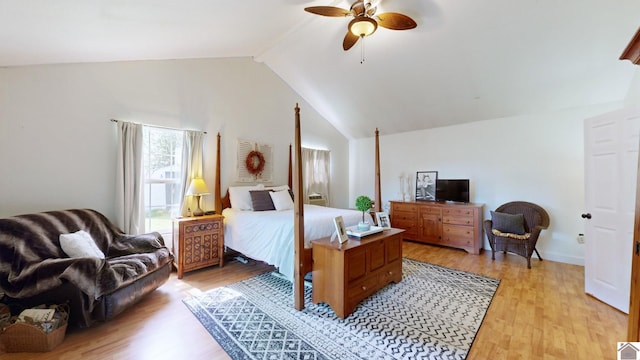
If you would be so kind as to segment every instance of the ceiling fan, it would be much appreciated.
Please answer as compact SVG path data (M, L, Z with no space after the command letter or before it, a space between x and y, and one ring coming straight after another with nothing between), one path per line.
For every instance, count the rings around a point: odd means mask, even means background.
M374 33L378 26L393 30L405 30L415 28L417 25L415 21L409 17L400 13L390 12L383 13L376 15L377 6L372 6L371 1L361 0L357 0L351 6L349 10L332 6L318 6L308 7L303 10L311 13L324 16L335 17L345 17L350 16L354 18L348 23L348 30L343 41L343 49L347 52L359 39Z

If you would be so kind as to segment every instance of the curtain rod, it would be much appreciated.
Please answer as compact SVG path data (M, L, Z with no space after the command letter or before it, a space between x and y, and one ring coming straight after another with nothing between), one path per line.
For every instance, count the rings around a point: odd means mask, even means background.
M181 129L163 126L144 124L143 125L143 126L147 126L149 127L163 129L180 131L184 131L186 129ZM111 122L115 122L116 123L122 120L114 119L110 119ZM207 134L207 132L206 131L202 131L203 134Z

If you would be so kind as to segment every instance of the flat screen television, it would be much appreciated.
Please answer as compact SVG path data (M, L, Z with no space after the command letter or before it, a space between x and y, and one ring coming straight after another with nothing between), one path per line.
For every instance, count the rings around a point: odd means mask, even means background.
M469 203L469 179L437 179L436 184L436 201L449 201L456 202Z

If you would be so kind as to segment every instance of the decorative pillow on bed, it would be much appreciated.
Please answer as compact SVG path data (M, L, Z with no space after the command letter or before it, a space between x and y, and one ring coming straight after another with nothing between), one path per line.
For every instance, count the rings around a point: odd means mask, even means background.
M261 211L276 210L272 199L270 195L271 190L250 190L249 192L251 197L252 205L254 211Z
M232 208L238 210L253 210L252 202L251 197L249 191L254 190L264 190L264 184L259 184L254 186L230 186L228 191L229 191L230 200Z
M278 211L293 209L294 205L288 190L272 192L268 193L272 199L275 209Z
M270 187L269 190L276 192L278 191L289 190L289 186L287 185L282 185L280 186Z
M280 185L282 186L269 187L268 189L275 192L287 190L289 193L291 197L292 201L294 201L294 194L291 188L287 185Z
M89 233L85 231L81 230L74 233L66 234L60 234L59 239L62 249L70 258L89 257L96 257L102 259L106 258L104 254L97 246Z
M524 214L513 214L503 213L491 211L492 221L492 229L495 229L503 233L509 233L516 234L520 235L525 234L524 223Z

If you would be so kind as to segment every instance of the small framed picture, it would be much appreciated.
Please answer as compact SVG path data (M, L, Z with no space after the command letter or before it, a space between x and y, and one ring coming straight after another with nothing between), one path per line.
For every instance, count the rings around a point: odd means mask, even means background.
M376 217L378 226L383 228L384 229L390 229L391 227L389 216L387 212L376 212Z
M436 201L436 183L438 175L438 171L419 171L416 175L416 190L415 201Z
M334 218L334 224L336 229L337 237L340 243L345 243L348 239L348 237L345 226L342 216L338 216Z

